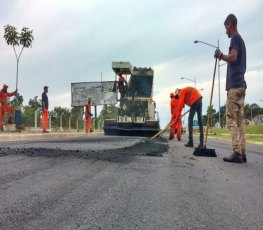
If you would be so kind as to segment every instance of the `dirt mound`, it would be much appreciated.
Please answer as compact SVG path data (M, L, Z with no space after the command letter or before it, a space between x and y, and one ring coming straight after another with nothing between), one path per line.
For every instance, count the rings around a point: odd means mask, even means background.
M65 150L58 148L54 149L48 148L28 148L24 147L20 148L9 148L11 147L4 148L0 148L0 156L15 155L26 155L32 157L47 157L51 158L68 157L76 157L86 159L102 160L116 162L128 161L133 156L140 155L155 156L160 157L168 151L168 146L167 141L161 139L157 142L151 143L140 142L128 147L114 149L100 150L86 150L86 151L75 149L77 150Z

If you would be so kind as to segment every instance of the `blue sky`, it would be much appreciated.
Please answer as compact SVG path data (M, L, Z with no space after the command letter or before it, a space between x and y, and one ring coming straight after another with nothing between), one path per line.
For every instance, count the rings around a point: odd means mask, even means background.
M218 38L222 53L227 52L230 41L225 33L223 23L228 13L234 13L238 19L238 30L246 43L247 51L247 67L246 80L248 85L246 103L256 103L263 107L262 97L263 57L262 53L263 43L262 34L263 18L263 2L259 0L244 1L240 0L227 1L189 0L182 1L176 0L143 0L139 1L129 0L44 0L16 0L5 1L0 2L0 22L2 30L0 38L0 84L7 83L11 92L15 87L16 61L12 47L7 45L3 37L4 33L3 27L8 24L15 26L19 31L25 26L33 30L34 40L32 47L23 51L19 65L19 81L18 85L19 93L24 96L25 104L31 98L41 95L44 84L49 86L49 98L51 107L60 106L70 108L71 104L70 88L71 82L100 81L102 72L103 81L114 80L115 76L111 68L112 61L129 61L133 66L142 67L151 67L155 70L154 89L154 96L163 126L169 121L169 95L174 89L194 84L193 82L181 79L182 76L191 79L196 78L197 88L203 88L204 104L203 113L205 114L209 102L214 64L214 48L201 44L194 44L193 40L200 40L217 46ZM225 104L226 97L225 86L225 76L226 66L220 66L220 97L221 105ZM218 73L216 78L213 102L214 108L218 109Z

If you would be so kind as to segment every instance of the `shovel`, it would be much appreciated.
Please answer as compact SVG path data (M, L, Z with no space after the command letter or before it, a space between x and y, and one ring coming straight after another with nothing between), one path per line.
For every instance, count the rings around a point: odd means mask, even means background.
M171 125L175 124L176 123L178 119L176 119L172 122L169 122L163 130L161 130L153 136L147 139L145 142L151 143L152 141L158 137L161 137L170 126ZM181 117L181 118L185 116L189 111L189 110L185 112Z

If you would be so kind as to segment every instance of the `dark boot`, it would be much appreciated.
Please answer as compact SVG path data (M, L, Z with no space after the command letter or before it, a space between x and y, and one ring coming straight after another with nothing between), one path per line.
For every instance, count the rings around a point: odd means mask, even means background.
M194 147L193 143L189 142L186 144L185 143L185 147Z
M246 154L243 154L242 157L243 162L246 163L247 163L247 159Z
M197 146L199 147L197 148L204 149L204 147L203 143L201 143Z
M175 137L170 135L169 139L167 140L173 140L174 138Z
M228 157L224 157L223 160L227 162L234 163L240 163L244 162L242 160L241 154L237 153L238 152L234 152Z

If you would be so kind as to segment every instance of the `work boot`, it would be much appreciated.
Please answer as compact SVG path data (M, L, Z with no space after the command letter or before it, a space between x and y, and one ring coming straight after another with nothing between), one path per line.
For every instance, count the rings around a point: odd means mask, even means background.
M181 141L181 137L178 137L177 140L180 141Z
M172 136L170 136L168 140L173 140L175 138Z
M198 148L203 149L204 149L204 146L201 142L198 146Z
M1 126L0 130L3 131L4 131L3 126Z
M247 163L247 159L246 154L243 154L242 157L243 162L246 163Z
M194 147L193 143L189 142L186 144L185 143L185 147Z
M237 153L238 152L233 152L229 157L225 157L222 159L226 162L235 163L240 163L244 162L242 160L241 154Z

